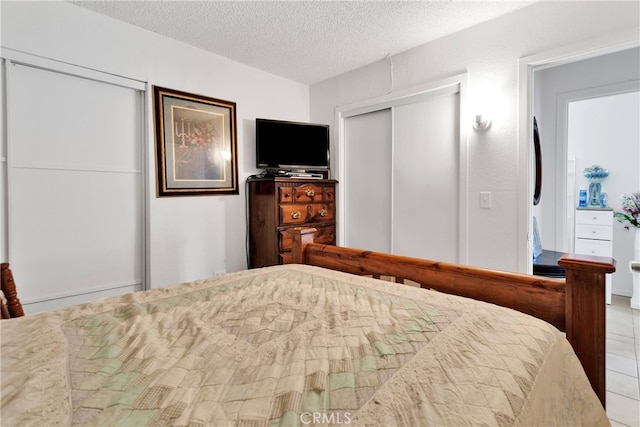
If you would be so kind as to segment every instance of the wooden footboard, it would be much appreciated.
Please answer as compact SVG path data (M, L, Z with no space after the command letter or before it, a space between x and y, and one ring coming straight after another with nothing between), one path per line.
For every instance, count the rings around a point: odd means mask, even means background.
M406 280L417 282L421 287L480 300L515 309L549 322L565 333L581 362L593 388L604 406L605 398L605 274L615 272L615 262L612 258L594 257L578 255L563 255L558 264L566 269L566 279L557 279L491 270L461 265L313 243L315 228L297 228L290 231L293 239L292 262L313 265L360 275L385 276L395 277L397 282L402 283Z

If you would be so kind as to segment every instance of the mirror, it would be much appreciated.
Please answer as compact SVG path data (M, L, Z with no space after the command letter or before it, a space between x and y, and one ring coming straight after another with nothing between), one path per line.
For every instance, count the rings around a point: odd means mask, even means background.
M539 204L541 195L542 175L541 148L539 134L536 117L534 115L533 122L533 138L535 158L535 171L534 180L535 184L533 198L533 205L535 206Z

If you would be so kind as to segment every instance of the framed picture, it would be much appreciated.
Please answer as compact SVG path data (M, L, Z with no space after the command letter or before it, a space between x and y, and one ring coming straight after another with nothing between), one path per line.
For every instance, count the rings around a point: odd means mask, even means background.
M154 86L154 106L157 182L157 197L223 194L238 194L236 124L236 106L234 102L225 101Z

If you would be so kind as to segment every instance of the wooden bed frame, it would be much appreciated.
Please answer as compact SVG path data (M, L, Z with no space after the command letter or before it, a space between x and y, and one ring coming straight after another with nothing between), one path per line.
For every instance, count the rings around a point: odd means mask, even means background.
M0 315L2 319L14 318L24 316L22 305L18 297L15 283L12 272L8 263L0 263L0 289L6 299L6 306L4 301L0 301Z
M314 243L315 228L290 228L293 240L292 253L292 263L307 264L360 275L392 276L398 284L408 280L418 283L421 287L480 300L511 308L547 321L565 333L580 361L593 388L601 402L605 406L605 274L615 272L615 259L581 255L564 255L557 263L566 270L566 280L491 270L467 266Z

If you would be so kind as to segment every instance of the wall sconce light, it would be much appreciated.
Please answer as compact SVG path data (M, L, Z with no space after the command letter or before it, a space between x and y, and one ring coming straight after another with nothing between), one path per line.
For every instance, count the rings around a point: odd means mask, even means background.
M473 125L474 129L481 131L483 131L489 129L491 125L491 120L485 117L481 114L475 116L475 120Z

